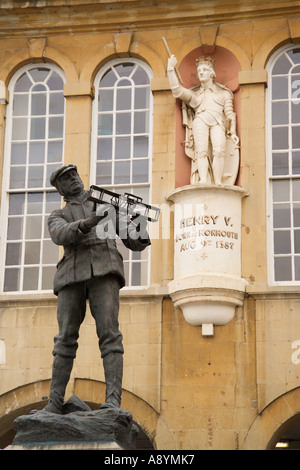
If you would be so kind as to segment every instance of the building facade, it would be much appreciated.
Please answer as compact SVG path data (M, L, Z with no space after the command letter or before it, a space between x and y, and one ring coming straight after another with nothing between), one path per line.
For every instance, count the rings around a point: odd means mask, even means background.
M163 450L255 450L296 447L300 441L300 126L300 8L297 0L268 2L264 0L216 1L128 1L64 0L24 1L0 1L0 177L1 184L0 246L0 449L12 443L14 418L46 404L51 376L53 337L57 333L56 298L52 291L53 276L62 252L51 242L46 223L50 212L61 205L61 199L49 182L50 173L63 162L76 164L87 189L92 183L121 193L129 192L162 209L159 222L151 224L152 245L139 255L122 250L127 282L120 295L120 323L125 347L122 407L132 413L134 421L140 426L139 447ZM187 88L197 85L195 58L208 55L216 60L216 79L233 92L240 143L240 161L235 186L244 190L241 204L241 276L245 285L243 295L232 319L205 337L200 326L190 325L170 294L170 284L174 279L174 253L175 249L173 205L169 194L190 184L190 160L185 154L180 101L173 97L167 75L168 55L162 37L177 58L179 71ZM93 318L88 310L80 332L79 347L67 393L77 395L95 408L104 401L104 376Z

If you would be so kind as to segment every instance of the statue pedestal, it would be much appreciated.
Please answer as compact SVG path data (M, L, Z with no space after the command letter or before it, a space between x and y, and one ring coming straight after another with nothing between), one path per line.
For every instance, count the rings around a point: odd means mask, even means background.
M234 186L223 186L196 184L178 188L168 195L168 200L174 201L174 280L169 283L169 292L175 306L180 307L186 320L191 324L197 326L202 325L202 331L205 336L213 336L213 325L225 325L233 318L236 307L243 304L246 282L241 276L241 200L247 194L242 188Z
M16 434L12 444L5 449L10 450L68 450L95 450L130 450L135 449L136 438L138 433L138 428L134 423L132 419L132 415L126 410L119 408L105 408L91 411L82 401L82 407L83 411L77 411L80 407L80 398L73 396L66 404L66 413L59 415L41 410L28 415L19 416L14 422L14 426ZM73 402L75 406L67 406Z

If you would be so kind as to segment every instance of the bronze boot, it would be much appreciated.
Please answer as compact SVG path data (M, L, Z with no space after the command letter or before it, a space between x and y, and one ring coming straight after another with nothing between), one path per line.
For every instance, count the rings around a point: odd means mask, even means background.
M123 353L110 353L103 358L103 363L105 375L106 385L106 391L105 402L100 408L120 408L122 389L123 363Z
M49 402L43 410L49 412L58 414L62 414L62 409L64 401L65 390L69 380L73 364L73 358L56 355L55 354L52 369L52 378L51 382Z

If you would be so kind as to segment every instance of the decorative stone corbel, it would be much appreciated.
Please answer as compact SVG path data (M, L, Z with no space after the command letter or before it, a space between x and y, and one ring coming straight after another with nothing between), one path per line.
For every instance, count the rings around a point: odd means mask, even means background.
M202 326L202 336L214 336L214 325L225 325L233 318L236 307L242 306L245 294L246 282L241 276L241 200L246 194L245 189L235 186L195 184L177 188L168 195L168 199L174 202L174 279L168 285L170 295L175 306L181 308L186 321L194 326Z

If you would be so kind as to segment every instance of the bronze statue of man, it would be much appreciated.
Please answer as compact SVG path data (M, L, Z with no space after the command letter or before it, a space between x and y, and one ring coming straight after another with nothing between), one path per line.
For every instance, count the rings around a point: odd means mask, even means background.
M50 182L64 198L66 204L62 209L52 212L48 220L49 233L54 243L64 247L64 256L58 263L54 283L54 292L57 296L57 314L59 331L54 340L52 376L49 401L44 410L58 414L62 413L65 391L71 372L78 345L79 329L85 317L86 302L88 298L92 315L95 319L99 345L105 373L106 389L105 403L101 407L120 407L123 369L123 352L122 335L119 329L118 317L119 311L119 290L125 285L123 259L117 248L115 237L99 238L96 228L104 216L94 211L94 204L89 198L89 191L85 191L82 181L75 165L70 164L61 166L51 174ZM134 223L127 223L126 217L127 235L125 239L123 230L122 241L126 247L134 251L142 251L151 243L145 225L138 228ZM121 215L117 214L115 218L115 231L118 235Z

